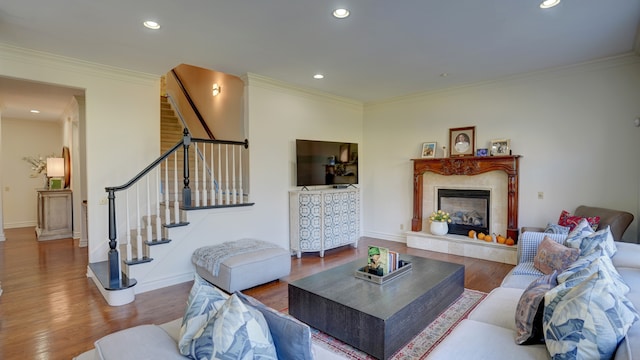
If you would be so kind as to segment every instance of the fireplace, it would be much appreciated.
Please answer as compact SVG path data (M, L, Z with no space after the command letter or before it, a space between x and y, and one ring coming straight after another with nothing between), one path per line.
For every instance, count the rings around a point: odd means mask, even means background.
M463 189L451 189L446 188L437 190L437 196L438 208L450 214L451 218L451 222L449 225L449 234L467 235L471 229L478 233L489 234L491 221L490 216L490 198L491 192L487 190Z
M496 226L496 221L503 221L503 216L495 216L496 206L492 206L492 221L494 226L488 226L492 231L498 233L506 232L506 235L515 240L518 238L518 181L519 155L509 155L507 156L469 157L424 159L413 159L414 164L413 179L414 190L413 195L413 216L411 226L412 232L418 232L422 230L425 192L423 190L431 185L424 183L425 173L447 177L456 176L475 180L481 175L487 175L493 173L502 173L505 179L505 185L503 189L493 191L494 198L498 196L504 196L506 205L500 207L505 212L504 219L504 226ZM435 206L427 208L427 215ZM474 186L464 186L469 189Z

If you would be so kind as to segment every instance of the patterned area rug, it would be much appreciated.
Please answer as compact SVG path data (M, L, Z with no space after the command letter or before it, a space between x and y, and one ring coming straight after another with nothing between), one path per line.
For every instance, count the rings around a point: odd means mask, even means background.
M458 324L462 320L466 318L469 314L487 294L476 290L465 289L462 294L450 307L446 309L430 324L421 332L417 335L406 345L390 358L395 360L420 359L424 359L436 345L440 343ZM349 359L375 359L367 354L315 329L312 328L312 341L318 345L332 352L337 353Z

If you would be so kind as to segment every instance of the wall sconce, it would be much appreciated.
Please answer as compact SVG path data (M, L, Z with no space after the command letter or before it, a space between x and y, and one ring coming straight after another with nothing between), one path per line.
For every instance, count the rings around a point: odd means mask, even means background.
M47 176L49 179L49 189L63 189L63 184L62 184L65 173L64 164L64 158L47 158Z
M221 87L216 83L214 83L212 89L212 94L213 96L217 96L221 91Z

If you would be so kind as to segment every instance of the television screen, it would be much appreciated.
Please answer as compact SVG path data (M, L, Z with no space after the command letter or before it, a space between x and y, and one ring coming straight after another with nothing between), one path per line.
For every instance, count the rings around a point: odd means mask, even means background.
M302 140L298 139L296 142L296 186L303 186L324 185L341 184L358 184L358 143L333 142L310 140Z

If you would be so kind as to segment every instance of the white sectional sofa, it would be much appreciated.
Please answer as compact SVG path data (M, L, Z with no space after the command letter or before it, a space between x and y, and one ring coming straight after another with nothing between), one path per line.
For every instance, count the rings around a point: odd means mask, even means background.
M500 287L493 290L470 314L467 319L463 320L430 354L426 359L503 359L507 360L518 359L548 359L552 358L545 344L518 345L515 340L517 331L515 319L516 309L523 293L530 284L541 276L540 274L524 274L517 265L505 278ZM625 296L636 308L640 310L640 244L616 242L617 252L610 258L613 265L631 290ZM635 321L624 338L618 345L613 359L640 359L640 321ZM521 236L518 249L540 243L541 234L524 232ZM554 236L556 241L561 242L566 235ZM522 254L519 250L519 255L522 261Z

